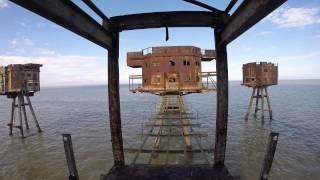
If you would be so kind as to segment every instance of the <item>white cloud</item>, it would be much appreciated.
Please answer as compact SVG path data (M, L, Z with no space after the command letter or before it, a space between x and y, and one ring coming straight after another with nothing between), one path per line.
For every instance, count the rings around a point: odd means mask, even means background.
M22 38L18 38L20 39L14 38L14 39L10 41L9 46L11 48L23 47L28 46L32 46L34 45L33 41L28 38L24 37Z
M107 76L107 65L101 65L101 62L106 64L104 59L98 57L90 56L68 55L64 55L53 53L49 55L44 55L31 57L19 56L0 56L0 64L3 65L13 64L36 63L43 64L43 67L41 69L41 80L42 86L54 86L87 85L102 84L106 84Z
M7 0L0 0L0 8L4 8L9 6L7 5L9 5Z
M311 25L320 23L320 7L315 7L309 8L303 7L297 8L285 7L277 10L270 14L266 19L276 24L280 27L284 28L299 27L304 27L308 25Z
M265 35L272 34L274 32L270 31L263 31L258 34L260 35Z

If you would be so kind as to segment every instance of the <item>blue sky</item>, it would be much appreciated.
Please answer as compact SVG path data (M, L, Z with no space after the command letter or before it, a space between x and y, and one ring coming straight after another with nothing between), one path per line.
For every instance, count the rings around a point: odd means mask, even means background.
M43 86L51 86L105 84L107 77L107 51L100 47L65 29L60 27L41 17L6 0L0 0L0 64L6 65L12 63L24 63L31 62L44 64L41 74L41 81ZM320 79L320 1L316 0L303 1L295 0L289 0L277 10L230 44L228 46L229 74L230 80L240 80L242 76L241 72L242 64L255 61L271 61L279 64L279 73L280 79ZM137 51L150 46L193 45L205 49L214 48L213 28L169 28L170 40L165 42L165 28L144 30L128 31L120 33L120 83L127 83L129 74L140 74L142 70L126 67L126 51ZM94 2L110 17L124 14L157 11L190 10L206 10L179 0L139 0L134 2L130 0L95 0ZM224 10L228 1L217 1L205 0L202 1ZM76 3L99 22L102 21L79 0ZM202 64L203 71L215 71L215 62Z

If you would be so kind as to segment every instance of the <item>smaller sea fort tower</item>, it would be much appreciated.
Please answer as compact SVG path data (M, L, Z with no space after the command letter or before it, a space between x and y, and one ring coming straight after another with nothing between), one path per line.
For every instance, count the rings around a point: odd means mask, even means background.
M0 95L4 95L8 98L12 99L12 103L11 114L10 122L8 123L9 129L9 134L12 135L13 128L20 129L21 137L24 138L23 117L24 119L25 126L28 131L29 125L26 110L26 106L28 106L30 110L33 117L35 123L38 129L38 132L42 132L37 119L29 96L33 96L36 92L40 91L40 70L41 64L34 64L30 63L28 64L11 64L7 66L0 66ZM18 115L18 120L17 125L13 124L16 119L16 115Z
M253 101L254 98L255 100L255 108L254 115L255 119L257 117L257 113L259 110L261 111L261 120L264 120L264 111L269 111L269 117L271 121L272 119L272 112L268 90L268 87L273 85L277 85L278 83L278 65L268 62L259 62L261 63L251 62L253 63L248 63L243 65L243 78L242 85L249 87L253 89L246 115L245 114L245 118L247 121L252 107ZM265 99L266 98L268 110L265 110L264 104L265 106ZM261 109L258 108L259 104L259 100L261 103Z

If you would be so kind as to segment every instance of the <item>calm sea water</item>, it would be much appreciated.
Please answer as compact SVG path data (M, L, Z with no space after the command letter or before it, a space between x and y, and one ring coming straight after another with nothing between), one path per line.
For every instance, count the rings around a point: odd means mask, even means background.
M39 135L29 113L31 129L26 133L28 137L21 141L19 132L15 129L13 137L8 136L9 129L6 125L9 121L11 101L0 96L0 179L9 180L67 179L68 175L61 134L71 132L78 169L81 179L99 179L100 174L106 173L112 165L112 156L107 107L107 91L106 86L89 86L82 87L43 88L32 100L41 126L44 132ZM263 123L258 119L251 118L246 122L244 117L252 89L240 86L240 82L230 82L229 123L226 164L233 175L240 175L241 179L254 180L258 177L267 143L268 135L271 131L279 132L280 136L274 162L272 167L270 179L277 180L285 179L296 180L309 180L320 179L320 81L316 80L305 81L281 81L278 86L274 86L269 89L274 119L271 123L268 119ZM121 106L123 126L123 132L125 147L137 147L140 143L141 137L137 136L143 129L141 123L147 121L150 113L160 101L159 97L147 94L131 94L125 84L121 89ZM215 125L216 97L215 93L187 95L185 99L188 107L199 114L199 120L203 125L203 130L209 132L208 147L213 146ZM126 161L130 162L132 156L128 155Z

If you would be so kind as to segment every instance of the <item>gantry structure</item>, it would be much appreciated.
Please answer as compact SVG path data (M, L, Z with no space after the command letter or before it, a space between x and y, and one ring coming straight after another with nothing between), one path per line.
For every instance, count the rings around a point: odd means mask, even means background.
M124 31L153 28L186 27L204 27L213 28L213 33L215 42L216 58L217 84L217 101L215 134L214 163L213 167L206 167L198 171L203 176L215 173L219 174L223 173L226 169L224 165L227 140L228 114L228 74L227 51L227 45L249 29L262 19L284 3L287 0L243 0L239 6L235 6L238 0L231 0L225 9L221 10L204 3L194 0L183 0L203 8L207 11L185 11L155 12L108 17L91 0L83 0L84 3L103 19L102 24L96 21L83 10L73 2L68 0L10 0L13 2L57 24L71 31L108 50L108 78L109 116L114 163L114 168L110 169L109 176L114 172L114 176L129 172L131 167L125 165L121 124L120 106L119 85L119 33ZM188 167L175 167L174 173L180 171L188 172ZM162 169L162 174L169 173L173 171ZM156 168L152 167L149 172L154 172ZM146 174L149 168L142 168ZM188 173L179 173L183 176L187 176ZM168 179L176 177L168 175ZM233 8L235 9L231 15L230 11ZM221 179L219 175L214 177Z

